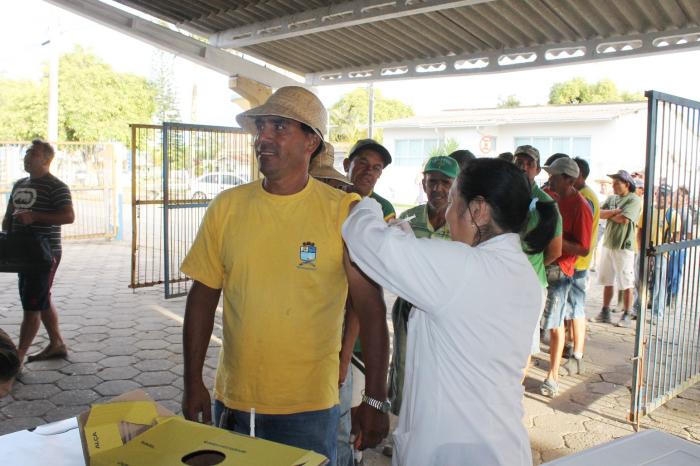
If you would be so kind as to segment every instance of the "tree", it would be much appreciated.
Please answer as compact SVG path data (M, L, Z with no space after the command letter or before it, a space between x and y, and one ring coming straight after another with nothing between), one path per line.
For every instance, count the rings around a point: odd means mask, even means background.
M570 80L553 84L550 90L549 104L556 104L602 103L640 101L644 100L643 94L637 92L633 93L629 92L619 92L615 83L608 79L604 79L596 83L590 84L580 77L577 77Z
M446 156L455 151L459 149L459 144L456 140L452 138L448 138L440 141L438 145L429 152L429 157L442 156Z
M500 97L499 96L499 101L497 107L500 108L511 108L518 107L521 105L520 101L515 95L511 94L504 99Z
M156 92L155 99L155 123L159 124L166 121L172 122L180 121L180 115L177 103L177 94L173 80L174 72L174 55L157 49L152 55L151 66L151 78L150 83L154 88Z
M151 122L155 109L155 88L143 78L129 73L118 73L97 57L77 46L73 51L60 57L59 66L59 140L66 141L97 142L102 141L119 141L127 143L130 137L129 123ZM6 80L0 82L0 135L2 139L26 140L35 137L46 137L46 124L48 112L48 66L40 83L28 81Z
M369 96L367 87L361 87L343 95L340 100L331 107L330 114L331 134L330 138L332 142L343 142L354 143L357 139L367 138L367 131L369 107ZM413 108L399 100L384 98L379 90L374 89L374 122L380 122L409 117L414 115ZM375 139L382 141L382 130L376 130Z

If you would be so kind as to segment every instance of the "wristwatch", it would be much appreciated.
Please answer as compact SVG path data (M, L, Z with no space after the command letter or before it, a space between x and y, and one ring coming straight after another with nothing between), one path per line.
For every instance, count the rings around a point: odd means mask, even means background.
M363 402L383 413L387 413L391 408L391 404L388 400L384 401L380 401L371 397L367 396L363 390L362 395L362 402Z

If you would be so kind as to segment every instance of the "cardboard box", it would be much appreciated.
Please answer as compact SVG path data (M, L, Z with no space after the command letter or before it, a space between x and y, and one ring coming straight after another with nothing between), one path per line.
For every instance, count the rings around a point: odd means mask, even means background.
M327 463L327 459L321 454L265 440L237 434L214 427L189 421L177 416L153 402L143 391L139 390L122 395L103 405L95 405L87 412L80 415L78 421L86 466L169 466L173 465L206 466L216 465L227 466L320 466Z

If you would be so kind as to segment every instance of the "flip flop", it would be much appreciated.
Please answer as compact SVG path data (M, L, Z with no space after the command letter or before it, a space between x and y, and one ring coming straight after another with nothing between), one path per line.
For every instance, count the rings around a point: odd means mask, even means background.
M27 356L27 363L38 361L42 361L46 360L53 359L63 358L67 356L67 349L65 345L62 345L56 348L47 347L38 353L31 355Z

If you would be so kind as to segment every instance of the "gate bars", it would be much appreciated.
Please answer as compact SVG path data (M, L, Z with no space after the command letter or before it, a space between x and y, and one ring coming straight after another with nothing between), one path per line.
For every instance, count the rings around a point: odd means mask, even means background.
M252 137L239 128L173 123L164 123L162 133L163 159L163 247L165 298L187 295L190 279L180 272L179 268L193 242L209 202L220 192L250 180L252 153Z
M131 288L143 287L164 284L166 298L181 296L187 293L189 279L179 272L179 268L193 241L209 201L221 191L254 178L257 173L253 164L252 137L239 128L173 123L165 123L161 125L132 125L132 249Z
M649 413L700 380L700 316L699 312L700 256L700 243L698 226L700 189L700 103L686 99L653 91L647 91L648 113L644 204L639 263L640 287L639 291L640 307L638 315L633 370L630 420L639 426L640 417Z

